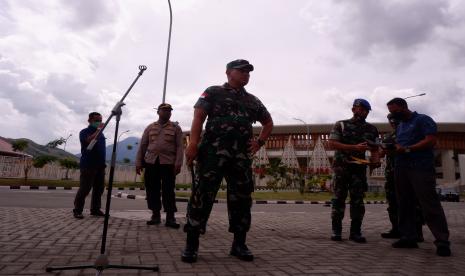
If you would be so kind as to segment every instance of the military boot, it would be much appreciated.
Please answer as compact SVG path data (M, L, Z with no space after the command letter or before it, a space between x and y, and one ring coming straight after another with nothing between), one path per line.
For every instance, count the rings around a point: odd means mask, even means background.
M186 246L184 250L182 251L181 258L182 261L188 263L193 263L197 261L198 252L199 244L199 237L200 233L197 231L189 231L187 233Z
M161 223L161 220L160 211L153 211L153 213L150 220L148 222L147 220L147 225L157 225Z
M381 237L387 239L399 239L401 236L400 232L396 229L392 228L394 229L391 229L391 230L387 232L381 233Z
M349 240L351 240L358 243L366 243L366 238L362 236L361 231L361 226L362 222L359 220L352 220L351 222L351 226Z
M247 261L253 261L254 257L253 255L245 243L246 239L246 232L236 232L238 233L234 233L234 238L230 252L230 255L238 257L240 260Z
M167 212L166 215L166 219L165 226L168 227L172 228L177 229L180 227L180 224L177 223L174 214L174 212Z
M419 223L416 226L417 238L417 242L424 242L424 238L422 228L423 228L423 224Z
M342 241L342 234L341 236L342 228L342 221L338 221L334 220L332 222L332 231L331 240L336 241Z

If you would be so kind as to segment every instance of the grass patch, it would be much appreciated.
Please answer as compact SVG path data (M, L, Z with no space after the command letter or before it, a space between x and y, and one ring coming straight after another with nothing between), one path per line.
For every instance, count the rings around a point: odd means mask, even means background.
M252 198L255 200L291 200L314 201L329 201L332 197L332 193L328 192L310 193L301 194L297 191L265 192L260 191L252 193ZM384 193L366 193L365 200L372 201L384 201L385 197ZM176 192L176 196L181 197L189 197L191 192ZM226 199L226 192L219 191L217 195L216 199Z

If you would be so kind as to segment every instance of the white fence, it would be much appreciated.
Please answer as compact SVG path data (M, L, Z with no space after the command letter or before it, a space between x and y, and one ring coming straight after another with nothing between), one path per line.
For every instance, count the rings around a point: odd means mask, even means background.
M59 180L65 178L67 169L63 168L57 163L46 164L43 168L36 168L31 165L31 159L29 158L18 157L0 156L0 177L5 178L24 178L25 174L25 166L30 166L28 173L28 179L38 179ZM135 167L130 165L115 165L114 182L130 182L141 181L140 176L136 176ZM79 169L70 169L68 172L68 179L78 181L80 174ZM108 181L110 167L107 166L106 173L106 177Z

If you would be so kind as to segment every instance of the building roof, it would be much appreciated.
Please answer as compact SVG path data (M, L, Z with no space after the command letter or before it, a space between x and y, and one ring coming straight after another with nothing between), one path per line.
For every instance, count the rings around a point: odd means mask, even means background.
M275 125L273 129L272 134L301 134L307 132L307 125L301 124L294 124L290 125ZM451 123L448 122L444 123L437 123L439 133L465 133L465 123ZM310 134L316 134L327 133L329 134L334 124L308 124ZM377 127L380 132L388 132L393 131L388 123L371 123ZM258 134L261 130L261 126L255 126L254 129L254 133Z
M25 157L25 156L29 157L31 156L23 152L18 151L14 151L11 144L6 140L0 137L0 156L10 156L21 157Z

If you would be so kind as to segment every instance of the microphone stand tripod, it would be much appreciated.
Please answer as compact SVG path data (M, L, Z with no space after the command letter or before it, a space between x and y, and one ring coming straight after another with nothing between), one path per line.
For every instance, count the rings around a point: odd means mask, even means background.
M100 254L97 258L94 264L73 266L53 267L46 267L46 271L50 272L58 270L74 270L92 268L97 270L96 276L102 275L103 270L112 268L121 269L128 269L145 270L158 271L158 266L148 266L120 265L110 264L108 257L105 253L106 242L108 226L110 206L116 158L116 152L119 123L122 113L121 107L125 105L123 101L139 78L147 68L145 65L139 66L139 71L138 75L122 98L114 107L111 112L111 116L106 121L103 127L99 129L97 135L91 142L87 148L88 152L92 149L96 142L99 135L105 128L113 116L116 116L116 122L113 147L112 151L111 166L109 176L109 180L107 196L103 231Z

